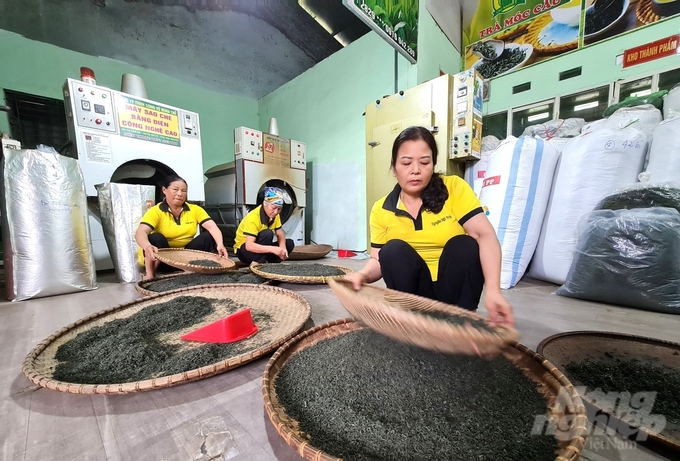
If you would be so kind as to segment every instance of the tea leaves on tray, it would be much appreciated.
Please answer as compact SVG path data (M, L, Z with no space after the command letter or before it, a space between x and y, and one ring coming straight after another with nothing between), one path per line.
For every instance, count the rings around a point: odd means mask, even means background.
M165 292L171 290L196 286L214 284L237 283L262 284L267 280L255 274L248 272L234 271L220 274L203 274L195 273L183 274L155 281L142 284L142 288L155 292Z
M600 389L605 393L611 392L615 393L628 392L632 395L648 392L657 392L652 411L653 414L661 414L665 416L667 421L676 425L680 424L680 370L662 364L639 359L620 359L610 354L610 358L592 359L578 363L574 362L570 363L565 367L570 380L577 381L591 389Z
M464 327L467 323L472 329L481 330L485 332L493 333L495 332L484 320L471 318L453 313L433 310L429 311L419 310L413 310L412 312L417 315L425 316L433 319L446 321L446 322L454 325Z
M117 319L83 332L59 347L54 355L58 362L52 378L63 382L91 384L110 384L131 382L179 373L211 364L262 347L272 339L265 333L272 328L272 317L264 312L252 312L253 319L259 330L251 339L227 344L217 344L209 343L198 347L180 350L184 343L170 344L162 342L158 339L161 334L175 332L197 324L214 312L213 302L218 302L227 309L229 315L245 308L231 299L212 300L202 297L179 296L171 300L147 307L127 318Z
M345 272L335 267L322 264L268 264L259 268L262 272L266 272L271 274L291 276L318 277L324 277L345 275Z
M300 423L300 430L309 436L311 445L346 461L504 460L531 461L555 460L558 441L552 436L532 435L535 416L547 414L547 403L530 380L506 358L498 357L491 361L468 357L435 353L393 341L369 330L360 330L322 341L295 354L277 375L275 386L278 399L288 415Z
M189 261L189 264L204 267L213 268L217 268L224 267L216 261L208 259L195 259L197 260L193 260Z

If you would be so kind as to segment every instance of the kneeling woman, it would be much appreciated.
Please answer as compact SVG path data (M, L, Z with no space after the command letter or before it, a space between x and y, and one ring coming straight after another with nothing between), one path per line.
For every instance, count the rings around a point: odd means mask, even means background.
M280 214L284 204L284 192L280 188L272 187L266 187L264 191L264 199L262 204L249 212L239 225L236 233L234 249L239 260L250 265L254 263L278 263L287 259L289 254L294 249L294 243L292 239L286 239L282 226Z
M140 264L144 264L146 272L144 278L154 278L160 263L155 256L159 248L184 248L217 253L221 256L228 257L227 251L224 246L221 232L217 226L204 209L196 205L186 203L187 195L187 184L185 180L175 175L167 177L164 181L162 189L165 199L147 211L143 217L135 235L136 240L140 248L138 259ZM199 225L203 227L207 232L195 236Z
M347 277L358 290L362 283L370 283L383 278L388 288L427 297L470 310L477 309L484 286L486 286L485 303L491 323L514 325L512 309L500 291L501 250L494 230L473 191L463 179L456 176L444 176L434 172L438 151L434 136L424 127L410 127L401 132L393 144L391 163L391 169L398 182L393 191L373 204L370 219L371 258L362 270Z

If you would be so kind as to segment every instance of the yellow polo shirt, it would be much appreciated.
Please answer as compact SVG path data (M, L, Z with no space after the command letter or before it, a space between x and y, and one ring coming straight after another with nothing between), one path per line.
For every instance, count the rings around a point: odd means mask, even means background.
M461 178L457 176L443 176L442 178L447 188L449 195L441 212L435 214L421 209L416 219L409 214L400 199L401 188L397 184L392 192L379 200L373 205L370 217L371 248L380 248L390 240L398 239L408 242L424 260L430 270L433 282L437 280L439 259L445 245L452 236L467 234L462 225L469 219L483 211L479 200L468 184Z
M165 200L149 209L143 216L140 224L144 224L148 226L152 229L152 233L161 233L168 241L170 247L175 248L184 248L196 235L198 226L212 219L203 208L197 205L185 203L178 219L177 220L170 210ZM144 265L144 256L143 249L140 248L138 252L138 259L140 264Z
M235 253L246 241L246 236L249 235L255 237L263 230L267 229L275 231L282 227L280 216L279 214L273 219L270 220L262 206L260 205L247 214L245 218L240 223L237 230L235 240L234 249Z

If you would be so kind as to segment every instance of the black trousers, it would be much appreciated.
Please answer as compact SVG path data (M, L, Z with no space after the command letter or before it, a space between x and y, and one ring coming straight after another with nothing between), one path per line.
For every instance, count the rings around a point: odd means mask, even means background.
M236 254L240 261L247 264L251 264L252 262L265 263L279 263L283 260L276 255L269 253L257 253L246 250L244 243L237 251ZM262 245L274 246L278 246L278 242L275 238L275 234L272 230L266 229L258 234L255 243ZM292 239L286 239L286 246L288 254L292 252L295 246L295 245Z
M440 257L437 280L433 283L430 271L422 257L407 243L401 240L391 240L380 249L379 258L383 278L388 288L429 298L470 310L477 310L483 288L484 280L479 253L479 247L475 239L465 234L451 238L446 244Z
M186 245L184 248L188 249L199 250L213 253L217 253L217 245L211 234L208 232L202 232ZM158 248L168 248L170 247L166 237L159 233L151 233L149 236L149 242ZM158 268L158 271L163 272L171 272L179 270L164 263L161 263Z

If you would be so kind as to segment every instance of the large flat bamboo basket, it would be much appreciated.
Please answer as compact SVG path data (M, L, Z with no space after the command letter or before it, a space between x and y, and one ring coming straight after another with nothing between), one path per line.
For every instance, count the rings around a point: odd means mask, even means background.
M575 461L579 459L587 436L587 419L585 407L574 387L562 373L543 357L520 344L514 343L504 350L504 355L530 379L537 384L538 391L545 397L551 412L548 417L561 421L560 450L554 461ZM279 402L276 392L276 380L278 374L295 354L318 343L366 327L351 319L342 319L327 323L303 332L283 345L270 360L263 374L262 390L266 412L277 431L285 441L289 445L302 457L311 461L341 461L341 459L330 455L311 445L308 436L299 430L299 423L286 414L286 410ZM431 459L438 459L435 452Z
M416 312L442 312L476 321L486 322L484 318L470 311L430 299L393 290L365 285L358 291L354 290L349 281L330 280L329 285L342 304L355 318L374 330L396 340L439 352L467 354L493 354L503 347L518 340L520 335L512 328L504 326L489 327L490 330L455 325L446 321L419 314Z
M209 274L214 274L223 273L230 270L234 270L236 265L235 262L227 258L223 258L216 254L197 250L178 248L166 248L157 250L156 259L170 266L187 271ZM218 263L220 267L210 267L191 264L189 263L196 260L209 260Z
M320 244L314 245L306 245L296 246L293 250L289 255L289 260L313 260L322 258L328 254L332 249L332 245Z
M680 344L652 338L616 333L597 331L577 331L553 335L543 340L536 349L566 374L566 366L572 362L580 362L590 359L602 359L608 356L625 360L635 359L652 361L676 369L680 369ZM630 428L637 428L651 440L680 453L680 426L667 421L661 433L646 424L642 418L642 425L622 421L616 416L622 412L617 408L618 400L604 399L600 394L594 393L589 397L588 394L581 396L587 407L596 413L608 415L610 427L621 428L623 434L631 434ZM573 378L574 385L581 386L586 385ZM627 391L622 388L617 388L617 392ZM648 389L648 391L655 391L658 389Z
M144 296L153 296L168 292L161 292L150 290L150 286L155 282L161 281L178 277L185 277L191 274L190 272L182 272L178 273L170 274L140 281L135 284L135 289ZM232 282L221 283L210 284L206 286L213 286L229 284L235 284ZM270 284L270 281L265 281L261 284L266 285ZM240 272L248 273L252 271L248 269ZM198 285L187 287L185 288L196 288ZM237 273L240 271L229 271Z
M21 369L33 383L46 388L68 393L87 394L123 394L164 388L203 379L232 369L256 359L273 351L300 331L311 314L311 307L303 297L289 290L271 286L240 284L203 286L164 293L123 304L86 317L58 331L37 345L27 356ZM54 357L59 347L80 333L105 324L116 319L127 318L145 308L165 302L179 296L192 296L216 299L229 299L249 307L253 313L264 312L272 316L274 323L267 343L253 348L235 356L198 368L171 375L133 382L102 384L89 384L62 382L51 378L58 363ZM217 313L183 330L171 334L169 340L178 341L182 335L220 319L222 315ZM250 341L255 342L256 334L250 338L243 340L244 346Z
M251 270L256 274L264 278L284 282L300 284L325 284L330 280L342 278L346 275L354 272L353 270L347 267L331 265L328 267L333 267L344 272L344 275L332 276L292 276L276 274L266 272L267 266L284 264L286 263L280 263L278 264L263 264L251 266Z

